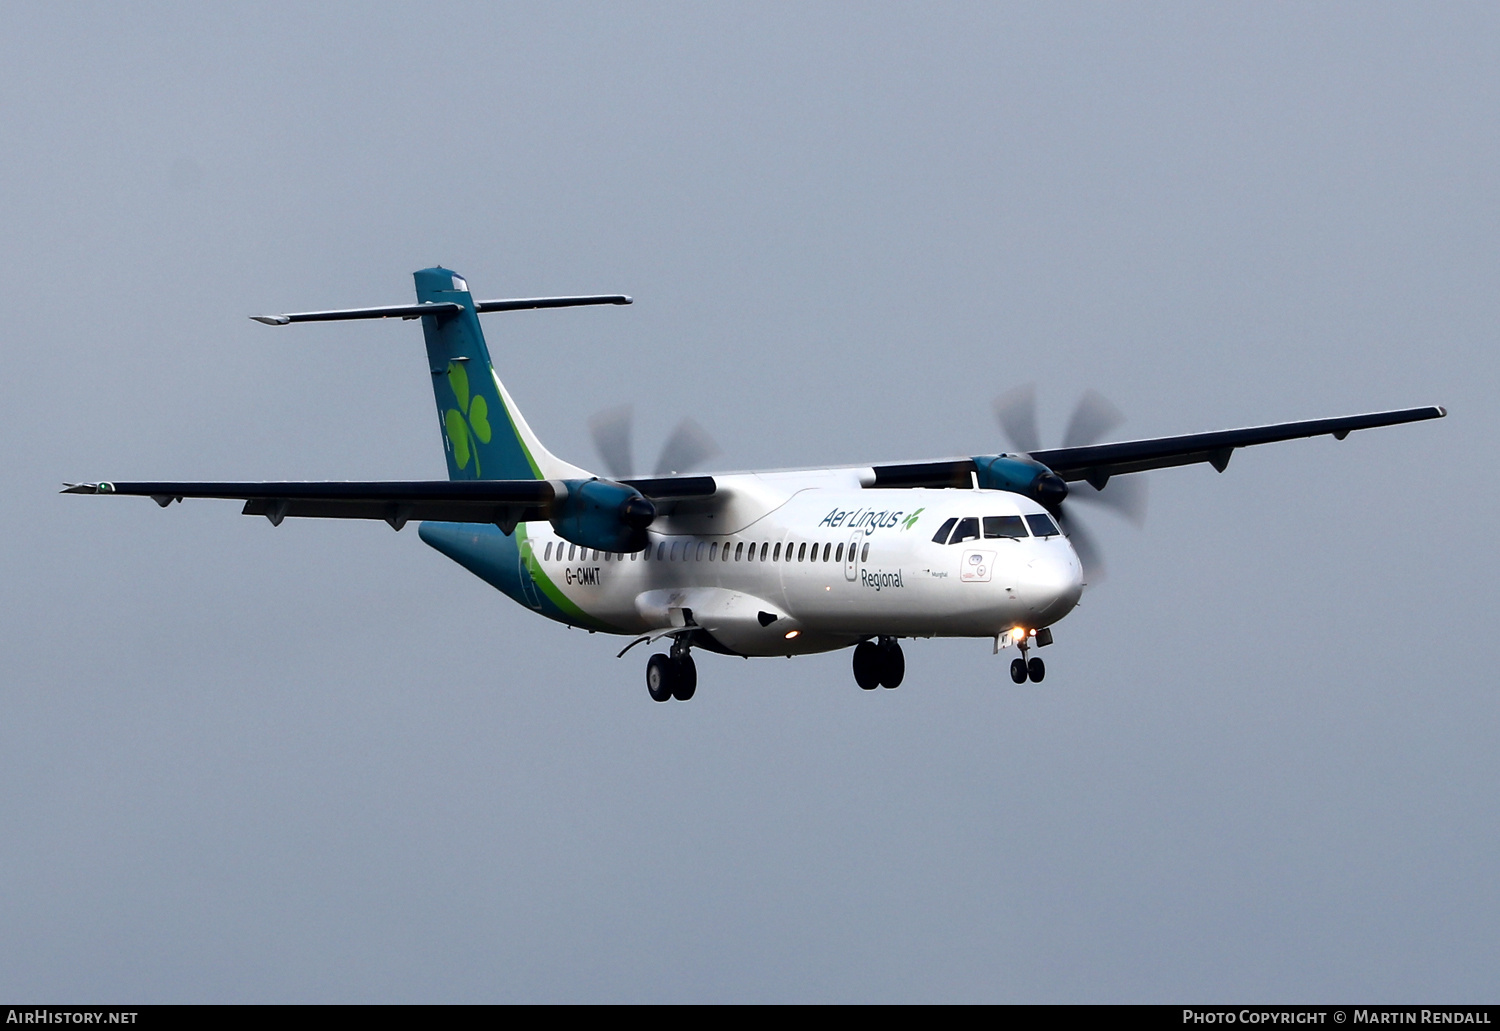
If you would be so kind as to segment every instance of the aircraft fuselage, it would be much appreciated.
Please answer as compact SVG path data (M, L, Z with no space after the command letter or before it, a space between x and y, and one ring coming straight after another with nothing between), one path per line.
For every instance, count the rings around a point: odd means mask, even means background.
M634 553L606 553L569 544L544 522L525 524L510 537L493 527L453 523L423 523L422 539L494 584L519 603L561 622L616 634L643 635L683 626L700 626L719 650L741 655L792 655L842 648L871 637L993 637L1016 628L1044 628L1070 612L1082 593L1082 571L1077 556L1041 506L1011 492L983 490L871 489L860 486L856 469L813 472L718 476L720 496L713 506L682 505L652 525L647 549ZM953 543L938 543L933 536L946 526Z

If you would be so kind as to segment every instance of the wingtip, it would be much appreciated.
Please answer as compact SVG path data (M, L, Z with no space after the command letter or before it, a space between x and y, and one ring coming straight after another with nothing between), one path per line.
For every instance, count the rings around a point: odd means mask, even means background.
M114 487L107 482L89 483L65 483L59 493L92 494L111 493Z
M268 316L262 315L252 315L248 317L260 323L268 325L285 325L290 323L290 317L283 315Z

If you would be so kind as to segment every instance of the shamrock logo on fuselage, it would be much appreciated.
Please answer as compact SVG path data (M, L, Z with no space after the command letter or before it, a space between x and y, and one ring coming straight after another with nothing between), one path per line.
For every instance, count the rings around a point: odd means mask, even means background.
M444 412L445 429L453 449L454 459L459 469L465 469L472 453L475 467L474 474L477 479L481 474L477 444L491 441L492 432L488 419L488 405L482 394L475 393L471 398L467 373L462 363L449 361L447 372L448 381L459 407Z
M922 512L925 512L925 506L914 511L904 520L903 531L911 529L915 524Z

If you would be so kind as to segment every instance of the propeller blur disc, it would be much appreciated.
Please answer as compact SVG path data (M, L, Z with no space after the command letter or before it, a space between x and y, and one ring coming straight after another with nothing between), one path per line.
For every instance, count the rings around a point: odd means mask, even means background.
M618 480L631 476L634 467L632 441L633 406L626 404L599 412L589 419L588 424L595 448L611 478Z

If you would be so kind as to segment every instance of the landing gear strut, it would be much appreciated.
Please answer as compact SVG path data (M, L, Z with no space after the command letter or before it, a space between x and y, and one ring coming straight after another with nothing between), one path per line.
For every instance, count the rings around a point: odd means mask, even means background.
M1025 683L1029 678L1032 682L1041 683L1045 676L1045 665L1041 657L1033 657L1028 661L1025 656L1028 649L1027 639L1023 638L1016 642L1021 652L1021 657L1012 660L1010 672L1012 680L1017 684ZM1050 633L1048 638L1050 642Z
M894 689L903 682L905 670L904 654L898 642L893 637L880 637L877 642L863 641L855 647L853 655L853 670L856 681L862 689L872 690L878 686Z
M697 680L696 666L687 646L674 640L670 656L661 653L653 654L647 662L646 679L649 694L654 701L663 702L673 698L683 701L689 700L695 695Z

